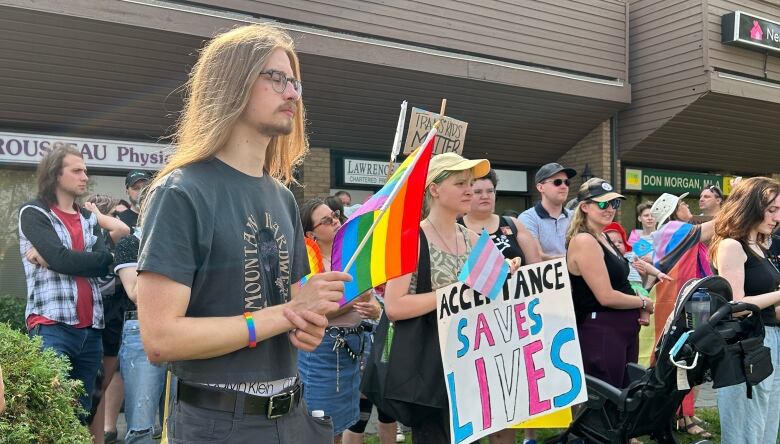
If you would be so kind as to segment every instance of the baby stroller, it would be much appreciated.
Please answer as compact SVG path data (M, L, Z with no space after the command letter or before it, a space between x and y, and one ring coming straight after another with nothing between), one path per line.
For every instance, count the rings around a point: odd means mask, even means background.
M648 435L658 443L667 444L677 443L671 430L675 413L684 397L693 387L711 379L715 389L748 381L748 389L770 375L772 370L768 347L763 346L764 329L757 306L751 304L729 302L732 298L731 287L723 277L711 276L702 279L690 280L680 291L672 314L655 349L655 365L647 369L635 364L628 364L627 371L631 382L625 389L618 389L599 379L586 375L588 401L581 406L569 428L564 433L545 441L550 443L582 442L593 443L626 443L630 438ZM696 312L696 302L706 303L705 309Z

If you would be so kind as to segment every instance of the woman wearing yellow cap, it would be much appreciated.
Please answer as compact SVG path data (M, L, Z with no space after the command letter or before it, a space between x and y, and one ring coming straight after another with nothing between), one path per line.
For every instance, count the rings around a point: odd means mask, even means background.
M486 159L468 160L454 153L447 153L436 156L431 160L426 182L425 201L420 233L420 259L418 271L389 281L386 286L385 301L385 311L391 322L427 316L432 318L429 331L423 336L438 342L435 314L437 304L435 290L457 282L460 271L478 238L476 234L456 222L457 218L470 210L472 198L472 183L475 178L483 177L490 169L490 164ZM413 356L410 360L419 360L421 373L426 380L425 385L431 388L425 404L433 407L433 413L418 426L412 425L412 442L437 443L450 443L449 416L445 383L440 361L427 371L419 356ZM429 356L425 359L438 359Z

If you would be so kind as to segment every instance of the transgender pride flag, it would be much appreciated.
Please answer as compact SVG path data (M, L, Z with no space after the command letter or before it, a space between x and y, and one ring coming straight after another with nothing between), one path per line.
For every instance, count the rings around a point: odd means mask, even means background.
M503 255L497 248L491 239L487 231L483 229L478 241L467 259L459 276L459 280L475 290L493 300L497 297L503 286L507 278L510 268Z

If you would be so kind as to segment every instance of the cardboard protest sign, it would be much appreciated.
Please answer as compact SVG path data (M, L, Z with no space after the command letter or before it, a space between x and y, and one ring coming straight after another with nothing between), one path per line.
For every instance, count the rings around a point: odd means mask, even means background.
M502 294L492 301L461 282L436 290L438 305L437 309L441 356L450 405L451 443L471 442L525 420L566 409L587 399L583 367L577 332L569 278L565 260L561 259L521 267L504 285Z
M434 155L449 152L455 152L462 155L468 123L445 116L442 122L435 140ZM433 126L439 118L439 114L430 112L413 107L411 115L407 134L404 147L404 154L409 154L416 148L421 145L425 138L426 134Z

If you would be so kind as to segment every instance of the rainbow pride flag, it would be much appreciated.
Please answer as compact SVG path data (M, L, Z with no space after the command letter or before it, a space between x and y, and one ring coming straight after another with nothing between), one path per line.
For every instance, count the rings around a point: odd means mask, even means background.
M396 277L413 272L417 269L418 255L419 229L427 173L434 146L436 129L432 129L421 146L407 157L382 188L356 211L349 218L336 234L332 251L332 271L345 271L354 277L351 282L346 283L342 305L351 301L364 292ZM348 271L344 269L357 251L358 256Z
M300 280L301 286L314 275L325 271L323 263L321 251L317 243L313 239L306 237L305 240L308 260L310 269L310 273Z

